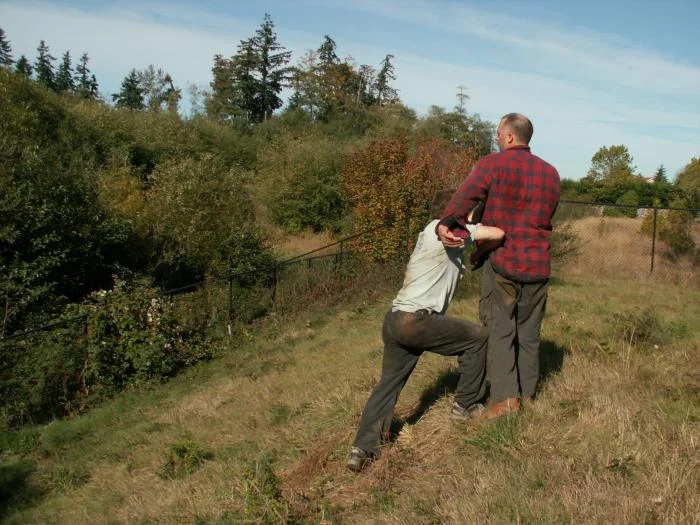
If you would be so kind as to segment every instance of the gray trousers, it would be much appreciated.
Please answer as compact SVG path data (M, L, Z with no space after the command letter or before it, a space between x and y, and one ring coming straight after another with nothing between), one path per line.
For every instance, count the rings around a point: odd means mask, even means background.
M490 402L495 403L505 399L519 397L532 397L535 393L539 376L539 352L541 324L545 314L548 291L549 279L533 283L523 283L511 280L498 274L488 260L483 267L480 313L481 320L488 330L488 344L487 373L490 384Z
M396 312L389 311L384 318L382 333L384 351L381 377L370 396L362 415L354 445L374 455L383 439L388 436L398 397L423 352L427 351L447 356L457 356L460 375L455 396L456 401L465 408L481 400L485 394L485 376L487 332L482 326L457 318L420 312L416 313Z

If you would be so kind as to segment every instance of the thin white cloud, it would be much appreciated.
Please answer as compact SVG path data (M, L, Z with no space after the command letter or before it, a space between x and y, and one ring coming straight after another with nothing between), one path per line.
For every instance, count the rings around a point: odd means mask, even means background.
M399 21L423 26L427 29L473 37L501 46L509 46L514 54L526 52L531 56L523 58L542 64L561 75L586 75L593 81L600 78L609 85L619 85L662 94L686 95L696 97L700 83L700 68L669 59L652 50L641 47L618 36L589 30L555 27L551 21L543 22L526 18L526 15L514 16L456 2L430 2L423 0L358 0L350 4L339 0L328 0L336 5Z

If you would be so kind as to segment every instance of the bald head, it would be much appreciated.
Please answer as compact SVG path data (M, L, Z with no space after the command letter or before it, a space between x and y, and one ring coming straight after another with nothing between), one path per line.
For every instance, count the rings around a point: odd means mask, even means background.
M517 144L528 145L532 137L534 130L531 121L524 115L517 113L510 113L503 116L499 125L499 131L505 131L512 134Z

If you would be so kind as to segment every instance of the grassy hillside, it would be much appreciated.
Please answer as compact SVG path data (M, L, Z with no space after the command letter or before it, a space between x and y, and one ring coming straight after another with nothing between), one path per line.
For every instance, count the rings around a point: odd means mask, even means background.
M345 469L344 459L356 429L361 409L379 375L381 356L380 324L389 296L292 319L269 318L241 347L230 348L224 358L197 367L152 391L127 393L84 416L2 435L1 493L4 523L455 523L695 523L700 515L700 424L700 292L696 288L607 282L573 277L553 284L543 334L543 384L539 395L522 416L488 425L456 424L447 419L456 378L455 360L425 355L398 402L397 437L367 471L357 476ZM453 305L452 314L476 319L477 297L469 290Z

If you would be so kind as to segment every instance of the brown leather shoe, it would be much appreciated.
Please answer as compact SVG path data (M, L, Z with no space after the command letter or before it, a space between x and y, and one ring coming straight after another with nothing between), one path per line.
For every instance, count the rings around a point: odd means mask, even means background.
M511 414L515 414L520 412L520 400L517 398L508 398L492 405L487 406L485 410L479 415L478 420L483 421L489 421Z

